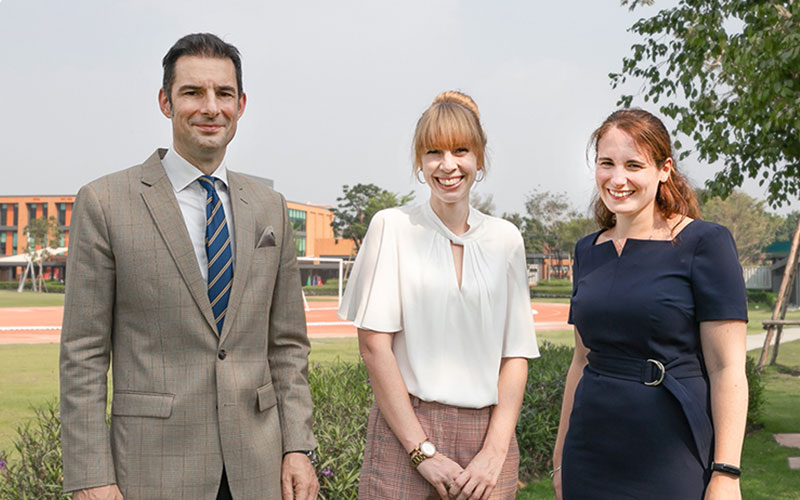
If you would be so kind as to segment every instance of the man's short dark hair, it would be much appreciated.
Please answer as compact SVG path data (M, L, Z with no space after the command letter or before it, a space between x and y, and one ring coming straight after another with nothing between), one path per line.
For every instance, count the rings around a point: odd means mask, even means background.
M243 89L240 53L236 47L224 41L212 33L196 33L187 35L178 40L169 50L162 60L163 72L163 80L162 85L171 105L171 91L175 76L175 66L178 59L183 56L193 56L219 58L229 58L233 63L235 69L239 99L243 94Z

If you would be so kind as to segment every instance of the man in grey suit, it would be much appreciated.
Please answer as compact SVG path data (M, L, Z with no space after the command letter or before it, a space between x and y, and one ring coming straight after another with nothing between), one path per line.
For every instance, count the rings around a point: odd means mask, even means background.
M316 445L312 432L312 405L307 378L308 343L293 235L283 197L264 184L227 169L224 156L246 104L238 49L210 34L195 34L180 38L163 59L164 81L158 97L162 113L172 121L173 143L169 150L159 149L143 163L91 182L78 192L72 219L67 271L67 285L60 358L60 386L65 491L74 491L73 499L271 499L315 499L319 486L310 458ZM107 373L113 360L113 392L110 430L106 422Z

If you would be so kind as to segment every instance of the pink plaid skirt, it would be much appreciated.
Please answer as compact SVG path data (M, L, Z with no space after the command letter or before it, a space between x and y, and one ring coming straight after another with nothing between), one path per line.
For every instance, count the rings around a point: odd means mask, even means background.
M379 410L374 403L370 412L363 464L360 475L358 498L364 500L409 500L440 499L435 489L410 465L408 454L389 427ZM465 468L482 447L488 427L492 407L477 409L463 408L432 402L422 401L411 395L411 401L418 419L429 439L436 445L438 450ZM490 498L501 500L513 500L516 496L518 476L519 454L516 437L513 436L498 482Z

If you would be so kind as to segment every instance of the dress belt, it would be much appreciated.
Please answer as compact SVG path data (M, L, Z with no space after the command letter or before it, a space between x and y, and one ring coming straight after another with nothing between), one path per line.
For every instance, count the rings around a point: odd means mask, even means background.
M706 470L710 467L708 452L711 448L713 433L713 427L705 408L684 386L678 379L698 377L704 376L704 370L700 357L693 355L680 357L666 364L654 359L640 359L623 356L604 354L592 351L588 355L589 366L602 375L625 380L636 381L652 387L662 386L672 394L680 404L689 424L701 462Z

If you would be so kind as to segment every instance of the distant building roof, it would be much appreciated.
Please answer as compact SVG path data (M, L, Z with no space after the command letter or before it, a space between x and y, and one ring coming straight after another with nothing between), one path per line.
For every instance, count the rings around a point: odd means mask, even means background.
M764 253L776 255L788 254L791 249L791 241L776 241L767 247Z

